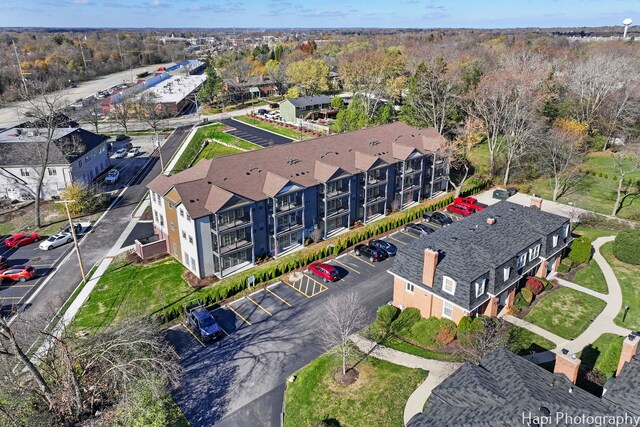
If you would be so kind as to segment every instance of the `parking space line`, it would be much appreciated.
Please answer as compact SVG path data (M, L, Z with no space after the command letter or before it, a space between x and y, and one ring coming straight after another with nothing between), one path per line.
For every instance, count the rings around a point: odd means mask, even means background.
M402 242L402 241L395 238L391 236L386 236L389 238L401 244L405 245L408 243Z
M240 318L249 325L251 326L252 325L251 322L250 322L239 313L229 304L228 303L227 307Z
M189 327L183 323L181 323L194 338L204 347L205 347L205 344L193 333Z
M344 267L358 274L362 274L360 272L353 268L341 262L336 259L332 260L338 263Z
M0 289L19 288L31 287L35 286L35 282L34 284L20 284L22 285L12 284L0 285Z
M19 300L23 298L24 297L8 296L2 296L1 298L0 296L0 300L17 299Z
M415 239L418 239L418 237L416 237L403 231L400 231L400 233L401 233Z
M274 296L287 305L287 306L292 307L292 305L288 302L282 298L278 295L271 291L270 289L266 288L266 291L273 295Z
M309 296L293 285L288 283L289 282L283 281L283 283L284 283L292 288L304 296L308 298L310 298ZM302 279L299 280L302 281Z
M367 264L372 267L376 267L373 264L361 258L350 253L348 254L355 259L356 259L366 264Z
M249 296L246 296L246 298L254 304L261 309L270 316L272 316L272 314L266 309L254 300Z

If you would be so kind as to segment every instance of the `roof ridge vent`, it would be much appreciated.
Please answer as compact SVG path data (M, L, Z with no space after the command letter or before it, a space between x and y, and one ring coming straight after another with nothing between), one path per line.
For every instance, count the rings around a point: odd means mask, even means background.
M287 164L292 165L294 165L301 162L302 161L296 158L290 157L287 160Z

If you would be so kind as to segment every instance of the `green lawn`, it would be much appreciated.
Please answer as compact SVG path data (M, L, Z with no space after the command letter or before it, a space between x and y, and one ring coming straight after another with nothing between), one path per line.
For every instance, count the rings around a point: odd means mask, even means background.
M640 279L640 266L636 266L622 262L615 258L612 251L613 242L604 244L601 248L601 253L612 268L621 287L623 299L623 306L627 304L630 308L626 316L624 323L622 322L624 309L624 306L614 321L620 326L634 330L640 330Z
M408 368L370 357L357 365L360 375L356 383L345 387L337 383L332 379L333 372L341 365L334 356L324 354L296 373L297 379L292 383L287 384L285 395L285 406L284 427L298 427L314 425L324 420L343 427L384 427L403 426L403 412L408 397L427 376L427 371ZM358 360L363 355L358 355L354 360Z
M526 355L554 349L557 346L552 342L537 334L519 326L511 325L508 331L509 337L509 350L519 355Z
M233 136L221 131L222 125L218 123L202 127L196 132L176 164L173 170L174 174L187 168L193 159L197 156L196 162L204 158L208 159L215 157L239 153L243 151L262 148L260 146ZM214 139L224 143L241 148L237 149L213 142L208 143L200 155L197 154L206 139Z
M593 290L604 294L608 294L608 288L603 274L597 263L592 258L588 264L577 272L573 281L578 284Z
M296 140L302 140L311 139L312 137L307 134L294 129L287 128L274 123L270 123L259 120L246 116L238 116L233 119L240 121L283 136Z
M583 236L587 236L592 241L600 237L615 236L620 231L611 230L604 228L596 228L580 225L578 225L572 233L577 234Z
M175 304L181 304L193 298L195 290L184 281L181 276L184 271L183 266L176 260L171 257L146 265L127 264L123 259L116 259L102 276L86 302L81 308L73 322L73 328L93 330L108 326L115 321L130 317L145 316L161 313L163 309Z
M456 356L449 353L427 350L408 343L390 334L381 344L392 349L424 358L445 361L452 361L456 360Z
M609 333L604 333L582 351L578 355L582 362L582 366L588 369L596 369L603 373L607 379L612 377L616 371L619 359L621 354L624 337Z
M599 299L584 293L568 288L561 288L542 298L532 310L524 319L525 320L566 339L574 339L582 333L605 307L606 303Z

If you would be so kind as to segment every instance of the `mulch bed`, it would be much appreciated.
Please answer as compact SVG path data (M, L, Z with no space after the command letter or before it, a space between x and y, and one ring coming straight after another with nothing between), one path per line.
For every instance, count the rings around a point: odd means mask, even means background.
M511 313L522 320L525 316L531 312L531 311L537 304L540 301L546 296L556 291L562 287L562 286L552 282L553 286L550 290L546 290L541 293L534 298L533 302L529 306L524 308L517 314Z
M214 276L207 277L200 279L190 271L186 271L182 276L183 278L192 288L196 289L203 288L212 285L221 280Z
M357 369L351 365L347 365L347 369L346 374L342 374L342 367L338 367L334 372L333 379L340 384L345 385L352 385L357 381L359 377L359 373Z

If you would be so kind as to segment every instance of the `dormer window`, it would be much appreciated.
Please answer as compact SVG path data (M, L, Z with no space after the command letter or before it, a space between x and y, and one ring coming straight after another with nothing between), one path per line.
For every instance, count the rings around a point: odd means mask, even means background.
M539 244L529 249L529 259L530 263L532 261L539 256L541 245Z
M503 276L503 280L506 281L509 279L511 270L511 267L505 267L504 269Z
M558 244L559 237L558 235L554 235L552 238L552 247L554 247L555 248Z
M479 297L484 294L485 291L486 279L482 279L480 280L475 282L475 291L476 297Z
M569 230L570 226L571 225L567 224L564 227L563 232L563 236L565 239L567 238L569 234Z
M456 281L450 277L444 275L443 280L443 291L452 295L455 295Z
M516 262L516 268L519 269L523 268L526 263L527 258L527 254L526 252L524 253L519 255Z

